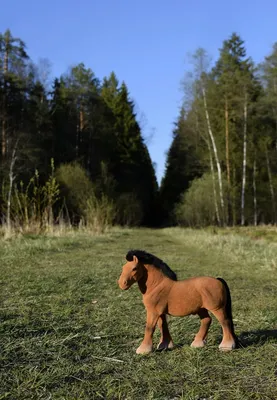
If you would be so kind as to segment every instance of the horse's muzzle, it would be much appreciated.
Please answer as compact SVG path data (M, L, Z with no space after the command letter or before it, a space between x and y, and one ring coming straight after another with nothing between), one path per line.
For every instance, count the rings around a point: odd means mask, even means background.
M132 284L134 282L130 282L126 280L118 280L118 284L120 288L120 289L124 290L128 290Z

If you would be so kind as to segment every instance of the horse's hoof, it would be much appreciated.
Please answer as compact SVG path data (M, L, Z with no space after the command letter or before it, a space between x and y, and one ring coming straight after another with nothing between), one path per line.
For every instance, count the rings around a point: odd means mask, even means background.
M231 342L230 344L228 343L224 343L219 345L219 350L225 352L231 351L236 348L236 347L235 343Z
M152 346L146 345L140 345L136 350L136 354L147 354L152 352L153 348Z
M158 344L157 349L158 351L167 350L167 349L170 350L174 348L174 345L172 341L168 342L169 341L163 341Z
M191 347L196 348L203 348L205 346L206 342L207 341L201 340L195 340L191 343Z

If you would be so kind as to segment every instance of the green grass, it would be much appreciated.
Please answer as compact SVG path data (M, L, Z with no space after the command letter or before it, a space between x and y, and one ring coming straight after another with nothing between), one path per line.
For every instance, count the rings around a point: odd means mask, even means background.
M134 229L126 230L114 229L111 233L98 237L83 233L61 237L31 236L0 242L0 294L1 298L0 329L0 399L71 399L161 399L165 400L182 399L200 400L277 399L277 244L276 235L270 234L263 241L263 233L259 233L259 240L248 233L252 230L183 230L175 228L160 230ZM236 330L245 347L229 353L222 353L217 349L221 339L221 329L215 319L212 324L206 349L193 349L189 346L199 326L198 317L169 318L170 331L177 346L173 351L140 356L136 355L135 351L143 337L145 318L145 313L138 288L134 285L129 291L121 292L116 283L128 248L142 248L162 258L177 272L179 279L199 275L222 276L229 284L233 300L233 311ZM153 339L157 345L158 331Z

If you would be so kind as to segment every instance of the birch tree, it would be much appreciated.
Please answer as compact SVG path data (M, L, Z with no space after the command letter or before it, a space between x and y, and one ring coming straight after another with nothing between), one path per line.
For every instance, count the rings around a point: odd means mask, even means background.
M247 118L248 114L247 101L247 93L245 93L244 107L243 120L243 151L242 172L242 182L241 203L241 225L243 226L245 223L245 195L246 175L246 167L247 147Z
M225 205L223 192L222 175L222 170L219 156L218 147L214 133L211 121L211 109L208 103L207 89L209 78L209 70L208 70L210 62L209 58L205 50L200 47L193 56L194 69L195 83L195 97L199 96L203 104L204 116L206 123L207 131L216 165L219 191L220 205L223 225L225 225Z

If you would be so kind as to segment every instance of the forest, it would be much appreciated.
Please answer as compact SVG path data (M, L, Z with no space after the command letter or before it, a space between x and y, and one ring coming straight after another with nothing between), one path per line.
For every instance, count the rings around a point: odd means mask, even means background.
M165 173L159 188L155 174L155 169L146 144L131 95L125 82L119 82L114 72L100 80L90 68L81 63L70 68L60 77L50 78L49 63L45 60L35 63L30 60L25 43L8 30L0 35L0 111L1 131L0 188L1 225L9 231L13 229L41 231L57 225L86 226L101 231L112 225L157 227L175 225L198 227L213 225L222 226L276 224L277 166L277 42L261 64L256 65L248 54L243 39L235 32L222 43L217 61L212 62L206 51L199 47L191 57L191 70L185 73L182 82L183 101L172 135L172 142L167 154Z

